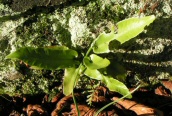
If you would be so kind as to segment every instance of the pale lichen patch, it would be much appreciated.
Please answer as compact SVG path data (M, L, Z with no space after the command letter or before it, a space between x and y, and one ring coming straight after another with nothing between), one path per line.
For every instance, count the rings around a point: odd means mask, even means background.
M88 37L89 31L87 27L87 20L86 15L84 9L80 7L81 8L76 9L71 12L71 16L69 20L69 30L71 34L71 38L72 44L76 47L78 45L80 45L80 42L85 40L83 39L86 37Z

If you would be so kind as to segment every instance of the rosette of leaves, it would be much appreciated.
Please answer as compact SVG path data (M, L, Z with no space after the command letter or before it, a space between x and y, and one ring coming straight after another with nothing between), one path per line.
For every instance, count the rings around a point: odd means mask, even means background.
M41 48L37 48L27 47L21 48L14 52L8 55L6 58L13 59L18 59L23 61L28 64L33 68L40 69L48 69L52 70L59 69L64 69L63 92L66 95L73 93L73 89L75 86L81 74L83 74L91 78L92 79L98 80L105 84L109 89L111 91L115 91L123 95L123 96L129 94L127 97L130 98L132 97L129 90L128 89L123 83L111 76L110 76L106 73L104 73L103 69L105 69L109 66L111 62L106 58L101 57L99 54L108 53L110 52L109 47L109 43L114 40L118 41L122 44L131 39L135 37L143 31L146 26L147 26L155 20L155 15L145 17L141 18L132 18L126 19L117 23L118 30L115 34L113 28L110 33L101 33L91 44L88 50L85 54L81 60L80 58L79 60L77 51L63 46L47 47Z

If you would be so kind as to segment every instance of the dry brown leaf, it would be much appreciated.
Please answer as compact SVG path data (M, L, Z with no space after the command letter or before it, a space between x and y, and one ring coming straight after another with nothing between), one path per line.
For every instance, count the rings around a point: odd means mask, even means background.
M155 94L165 96L170 97L170 95L168 91L167 92L167 88L166 90L163 86L160 86L155 89Z
M80 116L94 116L98 110L97 108L93 108L86 105L78 105L78 109L80 110ZM99 116L119 116L115 113L117 112L113 109L109 111L106 111L108 110L102 111L102 112L97 115ZM77 112L76 108L74 104L72 104L71 107L72 111L69 113L73 116L78 116L77 113Z
M35 115L42 116L48 116L48 113L47 112L42 106L38 105L33 105L29 104L27 107L26 111L28 116L37 116Z
M134 111L138 116L155 116L153 115L163 116L163 112L158 110L154 108L149 107L142 104L140 104L134 101L128 100L121 100L117 103L121 105L126 109ZM115 97L111 98L115 101L120 99L118 97Z
M164 81L166 80L160 82L164 85L162 86L164 86L172 92L172 81Z
M51 116L58 116L58 114L63 108L68 107L69 107L72 102L73 104L73 100L72 95L68 95L70 96L66 96L61 99L60 100L57 104L55 110L52 111ZM82 95L76 93L74 96L75 96L75 100L76 99L79 97L83 98L82 97Z
M52 98L51 103L57 103L63 95L63 93L59 92L61 93L59 93L55 96Z

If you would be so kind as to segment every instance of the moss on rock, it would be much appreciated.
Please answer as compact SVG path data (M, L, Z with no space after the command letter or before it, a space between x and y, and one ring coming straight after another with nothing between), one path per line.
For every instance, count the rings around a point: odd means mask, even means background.
M46 78L43 71L40 71L29 69L19 62L21 61L16 61L6 60L5 57L8 54L21 47L27 46L38 47L57 45L63 45L74 48L78 50L88 48L93 39L94 39L103 31L109 32L108 24L114 24L123 19L135 16L140 17L147 15L154 14L159 18L143 33L137 37L137 41L130 41L120 47L118 51L112 47L113 55L117 57L116 61L123 61L123 65L125 65L127 70L139 73L144 78L149 78L156 77L160 79L163 78L167 78L172 75L171 68L171 36L171 10L171 2L158 0L158 5L155 9L151 9L156 2L153 1L148 3L144 1L139 2L135 1L121 0L85 0L87 4L73 4L63 5L63 7L54 7L54 10L48 10L51 9L53 4L57 4L61 3L61 0L41 0L36 3L33 1L18 0L13 0L13 4L12 8L16 8L16 11L22 11L22 12L35 6L44 6L48 4L51 5L51 7L44 7L44 9L51 11L45 13L43 9L37 13L36 11L31 15L24 17L21 14L21 17L15 20L8 19L8 20L0 23L0 79L1 91L7 92L13 94L28 94L49 93L55 89L50 87L55 83L61 80L62 77L55 73L48 73L50 78ZM16 14L9 8L10 7L0 3L0 12L1 16L12 15ZM145 3L149 5L142 13L140 10L145 7ZM31 91L29 86L34 88ZM25 4L26 8L22 8ZM23 6L20 6L22 2Z

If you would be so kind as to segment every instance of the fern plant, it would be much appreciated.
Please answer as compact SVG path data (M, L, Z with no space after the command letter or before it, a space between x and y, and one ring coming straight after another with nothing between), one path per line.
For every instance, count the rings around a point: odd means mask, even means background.
M69 95L72 93L75 86L81 75L85 75L91 78L92 79L98 80L105 84L110 91L115 91L123 95L123 96L127 95L128 99L132 97L129 90L123 83L111 76L104 72L103 69L105 69L109 66L111 62L106 58L100 57L100 55L98 54L108 53L110 52L109 47L109 43L114 40L118 41L122 44L131 39L135 37L143 31L145 27L151 23L155 20L155 16L151 15L146 17L140 18L131 18L121 21L117 23L118 30L116 34L112 28L110 33L101 33L91 44L88 50L80 60L78 57L78 52L65 46L59 46L49 47L37 48L27 47L21 48L5 57L11 59L18 59L23 61L31 66L32 68L37 69L47 69L54 70L63 69L65 70L64 74L63 87L63 92L65 95Z

